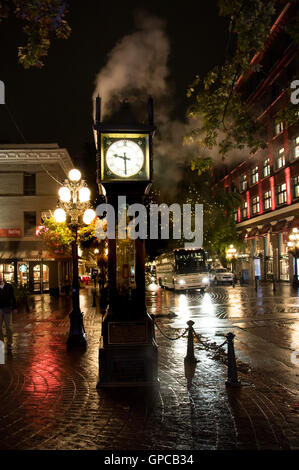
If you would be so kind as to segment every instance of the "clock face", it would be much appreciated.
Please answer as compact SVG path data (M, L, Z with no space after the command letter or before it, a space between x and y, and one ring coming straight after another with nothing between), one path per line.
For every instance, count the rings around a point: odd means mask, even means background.
M121 139L116 141L110 145L106 152L106 162L108 167L112 173L118 176L123 178L127 178L135 175L142 169L144 162L144 156L143 152L141 148L138 144L131 140L125 139Z

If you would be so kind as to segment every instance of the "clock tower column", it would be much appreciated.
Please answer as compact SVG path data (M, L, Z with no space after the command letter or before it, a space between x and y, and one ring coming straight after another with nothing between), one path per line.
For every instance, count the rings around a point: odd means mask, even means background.
M158 347L155 340L153 319L147 313L145 298L145 254L144 239L131 239L128 224L130 220L125 220L126 234L119 237L117 219L115 238L108 238L108 306L103 319L99 351L99 374L98 387L151 387L159 385L157 362ZM148 101L148 123L144 124L137 121L133 114L130 106L127 102L123 102L118 112L109 122L101 121L100 97L96 101L96 118L94 124L94 133L97 152L97 181L101 195L106 195L106 202L113 206L116 216L119 210L119 196L125 196L126 204L143 203L144 196L150 189L152 178L152 138L154 133L153 104L151 97Z

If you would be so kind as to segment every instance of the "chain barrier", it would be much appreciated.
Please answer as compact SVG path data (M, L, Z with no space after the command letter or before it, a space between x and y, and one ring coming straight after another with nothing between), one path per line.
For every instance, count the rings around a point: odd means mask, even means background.
M208 351L214 352L213 359L220 360L228 365L228 376L225 385L233 387L239 387L243 384L238 379L237 363L234 350L234 339L235 335L231 332L226 335L226 339L219 347L215 342L211 343L206 342L201 339L200 335L196 333L193 327L194 323L191 319L187 323L188 326L182 334L175 338L173 338L164 333L157 323L155 318L152 316L154 323L162 335L169 340L177 340L183 337L188 331L187 352L184 359L185 369L185 374L189 381L188 383L190 387L191 376L193 377L196 365L198 361L194 354L194 337ZM227 344L227 354L222 347Z
M154 318L154 322L156 326L162 335L166 338L170 340L177 340L181 338L185 335L188 330L188 328L186 328L184 332L182 332L184 333L178 336L179 337L173 338L169 337L166 333L165 334L159 326L155 319Z
M200 343L204 346L206 350L220 350L227 342L227 340L219 346L216 345L216 343L209 343L203 342L200 338L200 337L195 331L191 325L192 332L197 339L199 343ZM155 318L153 318L155 324L158 329L162 335L166 338L170 340L177 340L181 338L186 335L186 334L189 329L189 327L185 329L183 333L177 337L173 338L167 335L160 327L157 322Z
M193 328L193 331L195 337L196 337L198 342L204 346L206 350L220 351L221 348L226 344L227 344L227 340L226 340L220 345L219 346L215 343L208 343L201 340L199 334L196 333Z

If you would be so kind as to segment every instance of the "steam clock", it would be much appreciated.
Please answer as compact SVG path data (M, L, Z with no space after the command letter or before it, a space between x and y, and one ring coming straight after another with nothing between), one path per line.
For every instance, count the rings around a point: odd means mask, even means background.
M155 340L153 319L147 313L145 298L145 255L144 240L130 238L127 232L125 237L120 238L116 229L115 238L108 238L108 306L103 319L99 350L99 374L98 387L155 386L159 384L157 369L157 345ZM106 195L106 202L113 206L117 216L118 211L118 196L125 196L127 206L136 203L143 203L144 197L150 189L152 178L152 138L154 133L153 110L153 101L149 97L146 124L139 122L133 114L130 104L126 102L122 103L118 112L109 122L101 121L101 100L97 96L94 129L94 134L97 152L97 180L100 195ZM130 220L125 220L126 227Z

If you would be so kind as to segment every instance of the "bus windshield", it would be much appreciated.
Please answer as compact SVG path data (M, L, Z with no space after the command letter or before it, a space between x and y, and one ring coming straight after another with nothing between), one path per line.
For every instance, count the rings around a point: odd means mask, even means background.
M195 251L183 250L178 250L175 254L175 269L177 274L182 274L203 272L207 272L208 268L206 262L205 252L202 250Z

